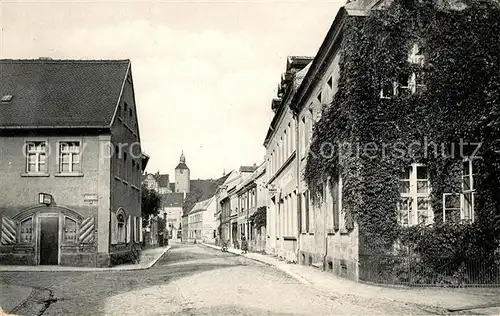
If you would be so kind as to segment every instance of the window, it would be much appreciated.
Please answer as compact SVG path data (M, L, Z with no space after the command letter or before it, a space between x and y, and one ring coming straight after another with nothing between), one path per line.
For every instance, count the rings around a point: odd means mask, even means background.
M125 223L125 216L122 211L117 214L117 241L120 242L125 242L126 238Z
M383 99L390 99L397 94L396 84L392 82L385 82L382 86L380 93L380 98Z
M466 159L463 163L462 186L463 195L462 206L461 219L470 222L474 221L474 208L475 186L476 188L475 182L477 178L477 163L481 160L477 159Z
M305 191L303 194L304 205L305 213L305 232L309 232L310 231L310 227L309 208L309 191Z
M304 115L301 120L300 133L300 150L301 148L302 157L305 157L306 137L307 137L306 134L307 134L306 129L306 119Z
M47 172L47 162L46 141L36 141L34 142L28 142L26 145L27 169L27 173L43 173Z
M77 240L77 223L73 219L66 217L65 216L64 229L64 240L68 242L76 242Z
M413 45L408 57L408 62L411 62L409 63L414 64L422 66L424 63L424 58L423 53L421 47L417 44L413 44Z
M459 223L461 218L461 195L456 193L444 193L443 196L443 222L452 222Z
M328 85L330 89L333 89L333 80L331 76L330 76L327 82Z
M127 154L128 153L124 152L123 157L124 157L123 162L124 166L122 167L124 167L123 174L124 172L123 180L124 180L128 181L128 173L129 169L128 171L127 158Z
M28 218L28 219L23 220L20 225L20 238L19 242L24 243L31 243L33 239L32 240L33 234L33 222L32 218Z
M13 96L11 95L3 95L1 98L1 102L10 102L12 100Z
M474 222L474 203L476 191L475 188L475 182L477 178L477 163L481 160L468 158L463 161L462 170L462 193L447 193L443 194L443 222Z
M400 178L400 193L401 197L398 205L398 209L400 213L400 223L403 225L428 224L433 222L433 216L429 202L430 184L428 176L428 170L426 166L418 164L412 164L411 166L406 168Z
M124 112L122 116L125 120L128 110L128 105L125 101L124 103Z
M322 100L322 92L320 92L317 96L317 99L321 104Z
M71 142L60 142L59 147L59 173L73 173L81 171L80 162L80 142L73 141Z

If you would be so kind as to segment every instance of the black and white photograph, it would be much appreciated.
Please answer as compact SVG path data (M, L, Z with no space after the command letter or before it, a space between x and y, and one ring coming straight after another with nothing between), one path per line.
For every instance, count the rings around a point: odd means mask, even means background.
M500 315L500 0L29 0L0 0L0 315L64 316L69 315L266 315L270 316L465 315Z

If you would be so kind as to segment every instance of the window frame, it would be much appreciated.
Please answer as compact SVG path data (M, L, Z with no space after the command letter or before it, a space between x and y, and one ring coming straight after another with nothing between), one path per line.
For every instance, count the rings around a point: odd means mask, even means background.
M429 169L425 164L419 163L413 163L409 166L405 166L410 169L409 179L400 177L400 184L402 181L409 182L409 192L399 192L400 196L397 205L399 218L398 219L401 226L412 226L421 224L428 225L434 223L434 214L430 200L432 189L429 177ZM419 210L418 205L419 198L427 199L427 208L426 213L427 213L425 222L421 222L420 217L420 213L424 210ZM427 186L427 192L418 192L418 183L426 180ZM426 179L418 178L418 168L421 168L426 167ZM402 209L401 207L403 199L409 199L409 209ZM402 223L402 212L407 211L408 223Z
M82 161L83 161L82 157L83 147L83 139L79 138L59 138L57 141L57 175L83 175L83 165ZM66 143L78 143L78 149L79 169L81 170L75 171L73 169L73 155L72 151L68 152L70 155L70 170L62 172L62 154L63 154L61 146Z
M117 244L125 244L127 240L126 232L127 220L125 212L121 207L117 212L116 214L117 236L116 240ZM120 225L122 225L123 232L120 232ZM120 214L123 218L123 222L120 221Z
M24 147L25 161L25 174L30 175L41 175L49 173L49 159L50 153L49 142L47 138L28 138L30 139L25 139L24 143L25 149ZM29 168L30 163L29 160L30 154L35 154L36 159L35 160L36 171L30 171ZM45 154L45 170L40 172L40 154ZM44 151L40 151L36 150L36 143L44 143L45 147ZM35 144L35 150L31 153L29 149L29 144Z
M18 233L16 237L16 239L19 244L26 245L33 245L35 242L35 220L34 216L29 216L19 221L18 228ZM22 237L23 237L22 226L24 222L28 222L26 221L31 221L31 229L30 233L31 237L29 242L24 241Z
M63 243L68 244L78 244L79 242L79 221L76 219L70 216L64 215L63 218L63 224L62 239ZM76 230L75 231L75 239L73 240L68 240L66 237L67 230L66 221L69 220L74 222Z

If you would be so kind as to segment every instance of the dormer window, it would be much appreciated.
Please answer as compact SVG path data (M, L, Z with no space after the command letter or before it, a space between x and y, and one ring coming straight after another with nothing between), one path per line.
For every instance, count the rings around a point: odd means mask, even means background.
M380 93L380 98L383 99L390 99L395 96L397 95L396 83L387 81L382 87Z
M418 44L414 44L411 50L409 55L408 60L411 64L414 64L422 66L424 62L424 58L423 53L420 46Z
M1 99L1 102L5 102L6 103L11 101L13 97L12 95L3 95Z

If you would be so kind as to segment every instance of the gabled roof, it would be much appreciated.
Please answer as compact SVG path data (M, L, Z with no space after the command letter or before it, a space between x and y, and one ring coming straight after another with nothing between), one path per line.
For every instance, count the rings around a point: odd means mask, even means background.
M266 170L266 165L264 161L252 174L241 182L241 183L236 186L236 190L237 192L244 188L248 185L255 181L257 179L264 174Z
M189 213L190 214L195 213L199 211L203 211L207 209L213 200L214 199L212 196L211 198L198 202L195 204Z
M0 95L12 95L12 101L1 103L0 127L9 128L32 128L49 127L53 128L74 127L109 127L112 123L115 111L121 96L122 89L130 69L130 60L8 60L2 59L0 63Z
M162 203L163 207L181 207L183 206L184 198L184 194L182 193L167 193L161 195Z

